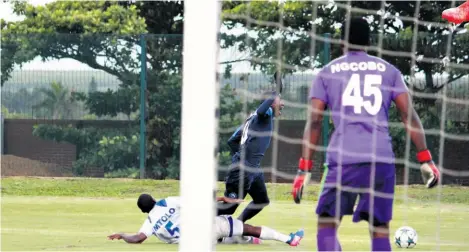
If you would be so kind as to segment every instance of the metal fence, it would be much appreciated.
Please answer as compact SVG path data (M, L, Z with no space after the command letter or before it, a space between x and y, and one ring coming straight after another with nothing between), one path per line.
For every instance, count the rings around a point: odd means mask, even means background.
M38 35L2 37L2 85L1 92L2 116L7 119L29 119L27 126L13 126L3 139L21 136L22 132L29 130L26 142L11 140L22 144L21 146L5 145L5 153L62 167L73 175L139 177L149 176L155 178L178 177L182 55L182 35L158 35L148 34L136 36L65 34L44 34ZM272 86L271 76L251 68L247 57L246 61L235 64L229 77L220 71L220 86L235 90L234 102L245 102L243 90L255 95ZM284 85L283 99L296 106L285 106L281 120L305 120L308 92L317 68L309 71L293 72L285 75L283 79ZM469 99L469 79L463 74L447 85L446 97L464 100ZM455 102L447 102L445 119L465 122L469 121L469 105ZM320 65L337 56L337 47L326 42L317 42ZM389 37L384 44L387 50L396 47L406 47L408 43L397 37ZM425 87L428 75L406 75L406 80L417 86ZM247 56L231 49L221 51L223 59L235 59ZM228 134L239 121L229 116L221 133ZM448 77L436 74L430 77L434 83L447 83ZM231 106L226 115L236 114L236 110L242 110L244 106ZM28 145L41 149L40 157L36 156ZM221 147L220 160L227 160L226 154ZM435 104L437 111L441 111L441 97ZM204 85L194 80L192 85L199 85L203 91ZM220 136L220 143L223 148L224 138ZM50 148L50 140L57 144ZM58 149L67 153L58 155ZM53 60L45 64L42 59ZM410 69L401 69L405 74ZM327 144L327 133L323 141ZM397 62L399 66L407 63ZM14 170L20 165L13 165Z
M136 92L142 88L149 90L158 90L158 86L163 84L170 75L180 76L182 61L182 36L176 35L165 36L148 34L140 36L122 37L107 35L85 35L57 34L52 36L46 35L16 36L2 40L2 64L7 67L2 67L2 112L5 118L49 119L66 119L81 120L86 119L131 120L136 119L138 109L118 109L118 114L102 112L100 116L89 110L84 101L73 99L72 94L76 92L86 93L95 92L117 92L123 88L134 87ZM220 72L220 86L229 85L237 90L244 89L252 93L257 93L270 86L271 76L252 69L245 54L232 49L221 50L221 58L246 58L244 62L235 63L234 72L228 77ZM306 105L308 90L314 78L314 68L306 72L295 72L284 76L285 89L283 98L290 102ZM469 96L469 78L463 74L447 85L446 97L466 100ZM469 109L465 106L450 103L447 107L447 118L469 121ZM300 106L293 108L287 106L282 119L291 120L306 120L305 110ZM405 40L391 36L385 40L386 49L411 47L410 39ZM420 87L424 87L429 78L420 73L412 76L406 75L408 82ZM431 78L436 86L446 83L449 79L436 70ZM105 109L112 110L124 105L119 102L120 96L110 97ZM29 56L28 50L36 51L36 57L30 58L31 62L18 62L18 58ZM70 44L69 48L50 50L65 41ZM40 57L52 59L53 65L41 61ZM397 66L409 64L394 60ZM438 50L432 47L431 55L437 54ZM82 55L74 56L73 47ZM320 42L328 48L336 46ZM146 53L146 57L142 57L142 48ZM204 85L194 80L194 85ZM19 57L5 58L12 54ZM405 73L410 70L406 68L401 70ZM25 64L22 68L14 64ZM161 72L167 75L161 78ZM335 49L332 54L338 54ZM318 54L324 53L319 49Z
M42 119L53 119L86 120L94 119L117 120L136 120L136 114L119 113L115 116L98 116L89 111L83 102L70 100L72 92L81 92L86 93L98 91L102 92L118 90L123 83L114 76L103 71L91 70L16 70L11 73L11 77L2 88L2 111L5 118ZM314 78L314 73L295 73L284 77L284 88L283 98L289 102L302 104L306 107L309 88ZM246 89L254 94L258 94L262 90L270 87L271 75L255 72L253 73L233 73L230 78L223 78L219 81L221 86L228 85L235 89ZM469 95L469 80L466 76L449 84L446 93L446 98L461 99L467 99ZM469 121L469 113L468 106L448 103L447 108L447 119ZM281 119L290 120L306 120L306 109L297 107L293 108L287 106ZM62 92L66 92L65 101L55 101L69 108L64 111L56 111L58 108L46 103L48 99L55 97L47 97L53 95L59 96ZM56 94L51 86L55 83L59 84L60 88L55 90Z

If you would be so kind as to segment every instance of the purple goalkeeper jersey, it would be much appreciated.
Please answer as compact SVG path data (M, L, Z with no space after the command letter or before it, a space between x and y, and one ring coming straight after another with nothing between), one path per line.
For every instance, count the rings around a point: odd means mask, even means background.
M395 67L382 59L370 55L362 51L352 51L326 65L318 74L312 84L309 97L319 99L326 103L331 112L331 116L335 127L327 151L327 158L326 162L332 165L364 163L373 162L394 163L394 154L392 148L392 142L388 127L388 112L392 101L400 94L408 91L400 71Z

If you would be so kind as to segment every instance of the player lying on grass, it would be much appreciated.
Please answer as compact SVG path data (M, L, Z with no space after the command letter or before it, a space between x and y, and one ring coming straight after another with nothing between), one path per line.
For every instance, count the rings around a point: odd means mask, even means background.
M170 197L158 201L154 200L152 196L147 194L143 194L138 197L137 205L143 213L149 213L139 232L135 234L129 234L119 233L108 236L109 240L122 239L128 243L141 243L146 240L149 236L154 235L163 242L170 244L175 244L179 242L180 234L179 223L180 225L180 201L179 197ZM243 243L253 243L258 244L262 240L274 240L282 242L292 246L298 246L304 234L302 230L296 232L289 235L282 234L268 227L260 227L248 225L230 216L224 215L215 217L215 223L214 230L217 241L224 243L235 243L240 240ZM217 197L217 201L222 201L226 203L239 204L241 200L236 200L223 197ZM234 237L238 237L242 238L242 236L255 237L251 239L234 239Z
M273 120L275 116L279 116L284 105L279 96L274 92L269 92L266 99L260 105L254 113L252 113L242 126L237 129L228 141L232 155L232 163L225 182L226 189L225 194L226 197L237 199L244 199L248 193L253 199L240 215L238 219L244 222L252 218L260 212L263 208L269 204L269 200L265 183L264 174L260 166L261 161L271 142L273 127ZM218 208L218 215L233 215L239 204L227 204Z
M395 103L412 141L417 149L417 159L421 164L421 170L426 186L430 188L438 184L439 172L432 160L432 156L427 148L424 130L417 114L412 105L410 95L400 72L396 67L381 59L367 54L363 48L370 45L370 29L366 19L356 18L342 26L341 36L343 40L348 38L348 43L354 47L345 52L343 56L329 63L318 73L310 91L311 111L304 133L302 157L299 162L299 170L294 182L292 191L295 202L300 202L306 176L313 167L312 158L320 136L323 115L326 105L331 111L335 128L327 150L327 161L325 173L323 177L323 187L316 210L318 217L317 246L318 251L342 251L337 236L338 225L344 215L353 215L353 222L364 220L369 222L372 239L371 251L390 251L389 226L392 216L395 179L394 155L388 127L388 116L391 103ZM373 197L369 196L370 187L377 194ZM358 196L358 205L354 208ZM345 34L349 28L348 36ZM355 48L360 45L362 49Z

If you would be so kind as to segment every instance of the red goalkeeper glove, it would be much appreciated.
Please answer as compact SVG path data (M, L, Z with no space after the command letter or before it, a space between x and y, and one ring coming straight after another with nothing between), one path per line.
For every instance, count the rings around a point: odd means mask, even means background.
M299 204L301 201L303 191L304 187L309 181L310 176L310 172L313 166L313 161L311 160L306 160L302 158L300 158L299 163L299 169L293 183L292 194L295 203Z
M432 158L431 154L429 150L424 150L417 153L417 159L421 165L420 170L421 170L422 178L427 188L432 188L437 185L440 177L440 173L436 166L432 160Z

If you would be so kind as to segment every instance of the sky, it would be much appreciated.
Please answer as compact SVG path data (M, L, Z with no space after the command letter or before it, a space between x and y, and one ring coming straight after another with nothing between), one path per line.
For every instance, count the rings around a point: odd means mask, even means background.
M51 60L44 63L39 57L34 60L24 64L20 69L27 70L56 70L60 71L67 70L94 70L87 65L73 59L69 59ZM12 7L10 3L5 3L4 1L0 1L0 17L8 21L18 21L23 19L23 17L15 15L12 10ZM220 53L219 58L221 62L226 61L233 60L234 55L239 54L236 50L232 49L228 49L226 50L221 50ZM237 63L233 68L232 72L252 72L249 63ZM28 3L35 5L43 5L56 0L29 0ZM223 72L223 68L219 70Z

